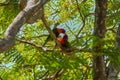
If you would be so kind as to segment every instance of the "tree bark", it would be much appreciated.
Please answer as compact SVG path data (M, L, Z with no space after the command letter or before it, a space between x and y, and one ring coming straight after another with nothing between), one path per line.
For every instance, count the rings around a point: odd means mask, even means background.
M49 1L51 0L28 0L26 7L21 11L10 25L7 29L5 33L5 35L3 39L0 39L0 53L1 53L12 48L13 47L15 43L15 39L16 35L19 31L19 30L22 26L22 24L23 26L25 22L30 19L32 15L34 15L36 11L43 7L43 5Z
M94 57L93 60L93 69L94 67L93 72L93 79L96 80L106 80L105 65L103 56L100 56L102 51L101 47L102 47L104 43L103 42L103 38L105 37L106 29L106 16L107 4L107 0L95 0L96 4L95 13L95 21L94 26L95 24L94 29L94 36L96 37L94 42L92 42L97 44L93 45L93 49L95 54L96 55L92 57Z
M113 62L110 62L107 68L107 80L118 80L118 75L120 71L120 66L115 66ZM120 49L120 24L119 24L116 35L115 46L116 49ZM120 55L119 53L118 56Z

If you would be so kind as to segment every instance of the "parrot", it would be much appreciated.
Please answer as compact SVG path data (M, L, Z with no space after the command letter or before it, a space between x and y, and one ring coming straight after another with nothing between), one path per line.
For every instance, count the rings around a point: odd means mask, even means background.
M52 30L56 37L58 38L59 34L67 32L64 30L66 29L60 28L53 28L53 30ZM52 39L50 35L49 34L45 41L43 45L44 47L46 43L47 44L48 41Z
M70 45L68 41L68 36L65 32L63 35L57 38L61 45L62 47L58 50L62 51L66 54L72 54L70 53L74 50L72 50Z
M65 32L62 37L59 37L57 38L60 43L62 47L66 48L69 47L68 36Z
M65 54L69 54L74 50L72 50L70 45L68 41L68 35L66 34L66 30L62 28L53 28L53 30L52 30L55 35L60 43L61 44L61 48L60 46L59 50L64 52ZM48 35L48 37L46 39L44 44L43 45L44 47L46 43L51 39L52 39L50 35Z

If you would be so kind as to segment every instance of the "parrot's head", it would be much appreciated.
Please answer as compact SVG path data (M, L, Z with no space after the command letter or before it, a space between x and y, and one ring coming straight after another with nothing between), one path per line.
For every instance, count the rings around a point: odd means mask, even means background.
M65 31L67 30L65 30L62 28L56 28L58 33L59 34L67 32Z

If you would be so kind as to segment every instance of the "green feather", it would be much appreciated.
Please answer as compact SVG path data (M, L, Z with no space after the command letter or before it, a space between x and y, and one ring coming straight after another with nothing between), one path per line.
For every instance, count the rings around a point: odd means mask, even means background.
M49 34L45 41L43 45L44 47L50 39L51 41L52 39L52 38ZM58 35L56 28L53 28L52 32L53 30L53 32L56 36L57 38L59 34Z

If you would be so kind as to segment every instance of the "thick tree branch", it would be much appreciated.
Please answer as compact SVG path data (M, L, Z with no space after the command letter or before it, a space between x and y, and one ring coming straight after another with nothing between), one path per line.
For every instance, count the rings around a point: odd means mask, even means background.
M30 3L26 5L28 6L24 7L26 8L22 10L17 16L7 29L5 33L5 34L4 38L0 40L0 53L12 48L13 47L15 43L15 39L16 35L19 31L19 30L22 26L35 12L36 11L43 7L43 5L49 1L50 0L40 0L36 3L34 3L38 0L29 0L28 3Z

